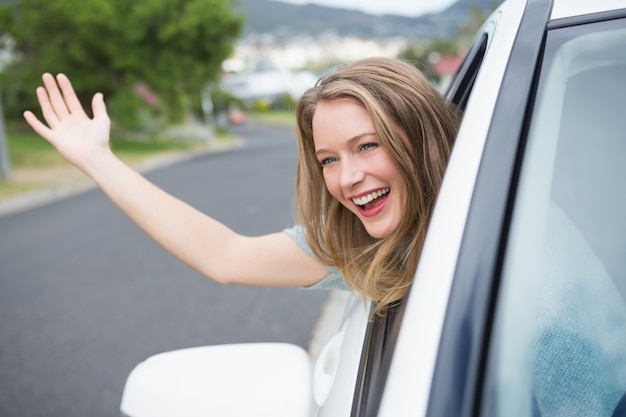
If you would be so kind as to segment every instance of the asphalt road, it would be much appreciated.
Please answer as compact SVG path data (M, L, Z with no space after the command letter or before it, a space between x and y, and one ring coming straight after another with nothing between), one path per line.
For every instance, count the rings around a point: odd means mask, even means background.
M0 218L0 417L27 417L118 416L120 398L126 377L135 365L150 355L169 350L211 344L272 341L294 343L306 348L327 293L297 289L269 289L217 285L180 263L150 240L96 189L65 199ZM163 188L242 233L252 235L281 230L293 224L293 196L297 154L293 129L245 126L235 131L245 138L245 147L197 157L189 161L149 172L146 176Z

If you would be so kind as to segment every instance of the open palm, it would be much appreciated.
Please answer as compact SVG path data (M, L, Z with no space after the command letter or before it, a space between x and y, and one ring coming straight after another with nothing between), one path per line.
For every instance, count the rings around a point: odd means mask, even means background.
M33 130L51 143L63 157L79 168L85 171L90 158L95 157L100 153L109 151L110 120L106 110L102 94L98 93L93 96L92 103L93 119L87 115L78 99L69 79L63 74L59 74L56 78L47 72L42 77L44 87L37 87L37 97L46 123L41 122L30 110L25 112L24 117Z

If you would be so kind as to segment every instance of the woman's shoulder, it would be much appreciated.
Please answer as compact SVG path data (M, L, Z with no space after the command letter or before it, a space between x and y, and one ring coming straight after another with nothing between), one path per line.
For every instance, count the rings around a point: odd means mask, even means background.
M347 290L347 286L343 277L337 268L328 266L327 268L329 273L326 277L317 283L307 287L307 289L334 289ZM301 249L302 249L309 255L315 258L311 248L307 241L306 232L305 228L301 225L294 225L293 227L282 230L295 241Z

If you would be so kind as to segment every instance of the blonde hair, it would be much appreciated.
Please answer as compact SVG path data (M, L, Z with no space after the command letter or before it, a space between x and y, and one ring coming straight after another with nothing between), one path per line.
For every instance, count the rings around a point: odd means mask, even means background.
M303 95L296 108L299 155L297 182L298 221L306 228L307 241L316 257L324 264L336 267L352 287L365 296L377 302L376 313L382 314L386 306L400 300L406 293L412 280L422 248L428 223L450 154L459 119L456 111L415 67L399 60L386 58L368 58L340 68L323 78ZM317 104L321 101L328 102L347 99L363 106L372 119L380 144L397 166L404 177L407 185L407 196L402 218L398 228L388 237L377 239L370 236L359 219L329 194L324 181L321 166L315 155L312 121Z

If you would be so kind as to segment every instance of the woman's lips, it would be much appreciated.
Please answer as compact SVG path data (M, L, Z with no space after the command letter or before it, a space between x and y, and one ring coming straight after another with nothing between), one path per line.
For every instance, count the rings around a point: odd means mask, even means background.
M366 217L371 217L380 213L384 208L389 196L390 188L384 188L366 194L360 197L351 199L361 214Z

